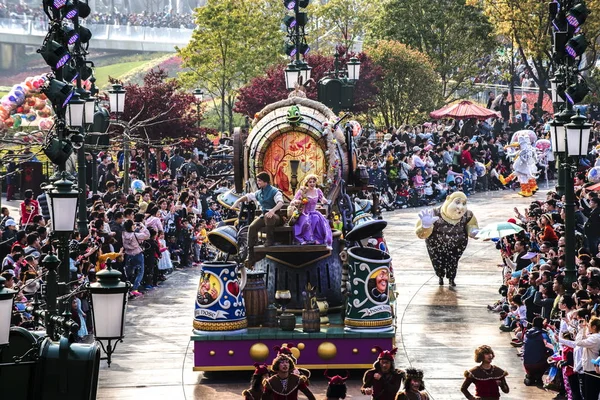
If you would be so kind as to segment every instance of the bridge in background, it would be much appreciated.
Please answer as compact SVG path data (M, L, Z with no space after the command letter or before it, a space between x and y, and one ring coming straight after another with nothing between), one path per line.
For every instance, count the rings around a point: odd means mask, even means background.
M95 49L123 50L149 52L175 52L175 46L183 47L187 45L191 38L193 30L189 29L167 28L159 28L140 26L112 25L88 24L84 26L89 29L93 36L89 45ZM14 18L0 18L0 44L6 44L40 46L48 31L47 21L25 20Z

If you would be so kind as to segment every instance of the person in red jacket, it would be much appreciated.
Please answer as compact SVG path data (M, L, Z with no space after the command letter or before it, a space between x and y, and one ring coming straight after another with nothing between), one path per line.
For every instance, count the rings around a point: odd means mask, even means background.
M542 215L538 220L538 224L542 231L539 235L540 243L548 242L552 243L552 246L556 246L558 243L558 237L552 226L553 222L552 215L547 213Z
M468 169L474 167L475 163L470 152L470 149L472 145L470 143L466 143L463 147L462 149L461 156L461 166Z
M21 203L20 208L21 221L20 222L21 227L24 227L33 223L33 217L40 214L40 209L39 204L37 200L33 199L33 191L29 189L24 192L25 200Z

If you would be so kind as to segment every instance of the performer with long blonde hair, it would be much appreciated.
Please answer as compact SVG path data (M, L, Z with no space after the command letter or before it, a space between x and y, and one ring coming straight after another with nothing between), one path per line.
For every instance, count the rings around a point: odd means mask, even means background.
M300 214L294 226L294 234L295 240L301 244L325 244L329 247L332 243L332 231L326 218L320 212L316 211L316 207L319 202L323 204L329 204L322 191L317 187L318 181L318 177L313 174L307 174L302 182L300 189L297 190L292 204L298 208Z

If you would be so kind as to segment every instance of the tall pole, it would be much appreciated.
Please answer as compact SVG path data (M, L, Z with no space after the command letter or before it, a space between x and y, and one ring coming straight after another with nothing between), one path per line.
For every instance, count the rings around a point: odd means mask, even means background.
M576 251L575 246L575 210L577 205L574 192L573 171L574 165L570 162L569 157L564 156L566 161L562 164L565 179L564 183L565 209L565 281L566 295L571 296L574 291L572 285L576 280L575 255Z
M514 81L515 70L514 61L514 34L515 33L511 34L511 55L510 76L511 74L510 81L510 92L512 103L511 108L512 114L513 119L515 115L515 108ZM510 117L509 119L509 124L510 122Z
M85 139L77 151L77 179L79 194L79 204L77 224L78 230L83 237L88 235L87 205L86 186L86 171L85 148ZM81 73L84 66L83 59L81 53L81 43L78 39L74 45L74 51L76 66L78 72L76 82L77 91L82 95L85 93L82 97L85 102L85 107L89 106L87 99L88 92L82 89ZM83 138L85 135L85 124L93 122L85 120L86 111L84 107L83 124L79 128L79 133ZM80 34L79 16L73 19L74 31ZM73 5L77 6L79 1L75 0Z

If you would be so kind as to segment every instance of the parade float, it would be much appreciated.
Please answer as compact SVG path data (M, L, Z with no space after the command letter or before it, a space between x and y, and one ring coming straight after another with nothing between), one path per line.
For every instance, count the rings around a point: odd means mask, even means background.
M229 209L243 194L257 191L256 175L265 170L272 178L271 183L282 192L287 207L299 184L308 173L320 177L320 188L331 206L319 210L332 220L333 238L331 245L321 244L300 245L294 242L293 229L284 208L278 212L287 223L275 228L275 246L254 246L255 261L249 270L243 263L247 252L247 228L254 218L260 218L260 212L249 203L242 206L237 219L212 231L208 240L222 252L216 260L202 263L193 323L194 371L252 370L255 363L269 362L278 354L275 349L285 345L290 348L302 368L329 368L362 369L371 367L377 346L391 349L395 343L395 286L390 256L382 233L387 223L377 217L377 203L358 195L369 191L367 170L360 166L353 144L356 127L339 119L326 105L302 96L292 97L269 105L256 115L248 134L239 129L233 134L235 189L219 195L218 201Z

